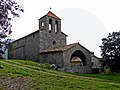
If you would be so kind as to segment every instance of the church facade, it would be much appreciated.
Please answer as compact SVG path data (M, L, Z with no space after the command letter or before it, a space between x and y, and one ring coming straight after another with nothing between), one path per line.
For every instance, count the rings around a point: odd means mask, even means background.
M48 13L39 19L39 30L36 31L13 42L12 43L10 46L9 51L9 59L17 59L30 60L43 63L47 63L54 64L59 67L62 68L74 71L74 72L85 73L92 73L92 70L100 67L100 59L95 56L94 56L93 52L90 51L83 46L79 43L75 43L67 45L67 39L66 41L67 35L61 31L61 19L53 13L50 10Z

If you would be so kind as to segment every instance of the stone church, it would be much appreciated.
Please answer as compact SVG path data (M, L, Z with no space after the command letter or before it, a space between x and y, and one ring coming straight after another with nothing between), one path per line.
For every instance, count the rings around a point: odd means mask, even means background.
M30 34L12 42L11 46L9 50L9 59L17 59L30 60L43 63L47 63L54 64L59 67L62 68L74 71L74 72L85 73L92 73L93 69L99 68L101 66L100 59L95 56L93 52L90 51L83 46L79 43L75 43L67 45L67 41L66 39L67 35L61 31L61 19L53 13L50 10L48 13L39 19L39 30L36 31Z

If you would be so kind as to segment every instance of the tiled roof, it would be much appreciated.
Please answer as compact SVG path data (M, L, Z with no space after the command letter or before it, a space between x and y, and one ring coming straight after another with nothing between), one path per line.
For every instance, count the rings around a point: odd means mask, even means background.
M72 58L71 63L78 62L82 62L82 60L78 57L76 56Z
M25 38L29 36L39 32L39 30L36 31L31 33L18 39L13 41L13 43Z
M63 34L67 37L69 35L64 34L66 33L60 32Z
M45 15L58 19L60 19L60 18L50 11Z
M73 43L75 44L71 44L59 47L47 49L45 50L43 50L39 53L43 53L56 52L62 52L77 45L79 44L77 43Z

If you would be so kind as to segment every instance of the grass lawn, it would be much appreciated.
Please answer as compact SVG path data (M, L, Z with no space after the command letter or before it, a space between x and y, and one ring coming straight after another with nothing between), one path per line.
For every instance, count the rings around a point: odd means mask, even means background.
M67 73L59 71L57 71L49 69L50 64L42 64L34 62L29 61L17 60L0 60L0 65L2 65L5 67L2 69L0 69L0 90L5 90L11 88L13 88L13 90L22 90L20 89L29 90L120 90L120 75L104 74L76 74Z
M78 74L78 75L87 77L91 77L105 80L110 80L108 81L120 83L120 74Z

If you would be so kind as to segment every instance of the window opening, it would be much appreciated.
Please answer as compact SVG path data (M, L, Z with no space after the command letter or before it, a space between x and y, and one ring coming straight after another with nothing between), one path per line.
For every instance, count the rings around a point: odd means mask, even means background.
M58 32L58 21L55 21L55 32Z
M42 20L41 24L42 28L44 26L44 22Z
M54 41L51 43L54 45L57 43Z
M91 63L93 67L93 62L91 62Z
M49 19L49 29L51 32L52 28L52 19Z

